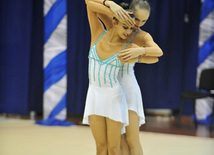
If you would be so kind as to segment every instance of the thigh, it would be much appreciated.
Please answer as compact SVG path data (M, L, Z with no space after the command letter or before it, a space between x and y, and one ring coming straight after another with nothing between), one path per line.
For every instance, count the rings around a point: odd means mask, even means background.
M112 146L116 146L120 144L121 132L122 127L122 123L120 122L114 121L108 118L106 118L107 126L107 137L108 145Z
M139 117L136 112L129 110L129 126L126 127L126 134L127 138L135 139L139 139Z
M107 143L107 133L106 118L101 116L95 115L91 115L90 117L89 115L89 120L90 126L93 136L94 137L97 144L100 143L98 144L103 144Z

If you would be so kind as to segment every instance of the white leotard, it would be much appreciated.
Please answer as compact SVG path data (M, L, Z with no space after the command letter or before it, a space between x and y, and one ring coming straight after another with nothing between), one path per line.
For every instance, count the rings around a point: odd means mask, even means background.
M95 44L91 47L89 54L89 64L88 68L89 82L89 86L87 94L86 101L85 109L83 119L83 124L89 124L89 116L92 115L97 115L109 118L115 121L121 122L123 125L121 133L125 133L125 127L129 124L128 115L128 107L126 101L125 95L118 80L118 74L122 64L117 58L117 55L119 52L107 58L108 59L101 60L97 54L96 45L99 40L103 35L106 31L98 38L98 39ZM122 49L122 50L126 48L126 47L129 43Z
M142 97L140 89L138 84L134 73L134 69L135 63L130 63L132 64L126 63L124 63L121 68L119 72L119 78L118 78L122 88L125 94L127 103L128 105L128 110L130 110L134 111L138 114L139 118L139 126L141 126L143 124L145 124L145 117L144 113ZM134 38L138 32L132 37L130 44Z

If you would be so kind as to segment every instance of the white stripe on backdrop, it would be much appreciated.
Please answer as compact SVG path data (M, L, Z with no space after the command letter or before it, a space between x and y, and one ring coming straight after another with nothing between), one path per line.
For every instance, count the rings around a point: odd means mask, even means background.
M214 31L214 0L202 0L201 19L199 37L199 65L197 69L197 86L198 84L200 75L202 70L210 68L214 68L214 51L213 49L214 45L214 41L212 38L210 42L207 41L212 37L213 39ZM197 99L196 102L196 115L198 120L203 122L205 123L209 123L208 121L212 111L213 101L213 99L208 97L209 98L201 99ZM205 45L210 48L202 48L206 46Z

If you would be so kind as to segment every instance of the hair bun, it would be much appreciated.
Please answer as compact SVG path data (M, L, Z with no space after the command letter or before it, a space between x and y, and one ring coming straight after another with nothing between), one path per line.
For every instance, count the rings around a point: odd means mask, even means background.
M129 9L129 4L124 2L123 2L119 4L121 5L120 6L125 10Z

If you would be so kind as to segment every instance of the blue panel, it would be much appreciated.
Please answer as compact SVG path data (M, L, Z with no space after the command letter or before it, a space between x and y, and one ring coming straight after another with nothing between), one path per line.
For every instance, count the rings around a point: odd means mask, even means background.
M66 58L67 52L66 50L62 52L53 58L47 66L44 71L44 83L45 81L44 86L44 92L52 85L59 81L59 80L63 78L66 73Z
M44 43L46 43L51 35L58 25L63 18L66 13L67 9L66 5L67 1L65 0L57 0L50 9L46 16L45 17L45 30Z

